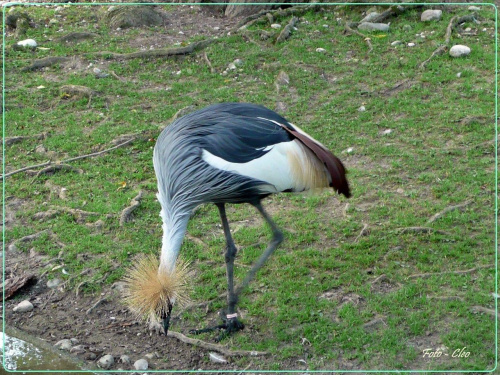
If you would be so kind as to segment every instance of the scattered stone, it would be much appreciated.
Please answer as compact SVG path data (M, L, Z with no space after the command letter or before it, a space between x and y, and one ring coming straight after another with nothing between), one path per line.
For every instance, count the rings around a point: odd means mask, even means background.
M392 133L392 129L385 129L387 130L382 131L382 133L380 134L385 135Z
M360 106L358 109L359 112L362 112L366 111L366 110L365 106Z
M94 360L98 357L97 356L95 353L89 352L91 353L88 353L83 357L87 360L93 361Z
M480 11L480 7L474 6L470 6L469 5L468 10L473 11Z
M403 44L402 43L402 42L398 40L394 41L391 43L391 46L395 46Z
M210 352L209 354L210 360L211 362L216 363L227 363L227 360L222 356L214 352Z
M153 353L149 353L145 355L145 359L146 358L150 360L153 360L151 359L155 358L155 354Z
M275 24L271 24L271 28L275 29L279 29L281 28L281 24L273 23Z
M236 65L234 63L230 63L228 66L229 71L230 70L234 70L236 69Z
M327 52L326 51L326 49L322 48L318 48L317 47L316 52L323 53Z
M79 340L75 338L70 338L71 343L74 345L78 344L79 342Z
M449 52L450 56L455 57L467 56L468 55L471 53L471 49L468 47L464 45L454 45L450 50Z
M352 153L354 149L352 148L354 147L350 147L344 151L347 153Z
M414 47L416 44L412 42L411 42L406 45L409 47Z
M114 359L112 355L105 355L99 359L98 364L99 367L105 369L109 369L114 363Z
M358 29L364 31L381 31L385 32L389 30L389 24L379 23L364 22L358 25Z
M67 188L63 187L62 187L59 193L59 198L63 200L67 199Z
M374 19L380 15L380 13L376 12L369 12L360 22L360 23L364 23L373 21Z
M61 284L62 280L58 278L54 278L56 279L52 279L47 282L47 287L51 289L55 288Z
M27 312L32 311L34 307L30 301L28 300L26 300L21 302L12 310L15 312Z
M120 362L126 364L130 364L131 361L129 356L127 355L122 355L120 358Z
M421 21L427 21L440 20L442 15L442 10L434 10L428 9L430 10L425 10L421 15Z
M243 63L244 62L240 59L235 59L233 62L234 65L237 66L241 66Z
M64 339L59 341L53 346L61 350L69 351L71 350L73 346L70 339Z
M462 73L460 72L458 72L456 76L459 78L460 78Z
M70 353L78 355L79 354L84 354L86 351L84 345L75 345L77 346L73 346L70 350Z
M135 361L133 366L134 366L135 369L139 371L143 371L148 369L148 363L146 359L140 359L136 361Z

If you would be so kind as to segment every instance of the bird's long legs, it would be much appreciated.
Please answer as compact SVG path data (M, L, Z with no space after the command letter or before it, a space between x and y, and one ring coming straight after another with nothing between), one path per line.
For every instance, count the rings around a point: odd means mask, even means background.
M219 210L227 245L225 257L226 263L228 287L228 309L225 316L222 317L224 322L223 324L213 327L197 330L192 330L191 333L197 334L212 331L216 329L225 329L221 336L219 336L218 341L233 332L243 329L244 325L237 319L236 310L236 306L239 295L242 291L254 278L258 270L262 267L269 257L283 240L282 233L263 208L259 200L252 203L257 209L271 228L273 233L273 237L270 243L264 252L254 264L240 285L234 290L234 279L233 275L234 269L234 261L237 250L231 235L224 204L216 204Z

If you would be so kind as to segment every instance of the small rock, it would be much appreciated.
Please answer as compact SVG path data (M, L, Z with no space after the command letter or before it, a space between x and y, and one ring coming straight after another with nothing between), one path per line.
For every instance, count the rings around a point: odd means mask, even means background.
M286 72L282 71L280 71L276 79L276 83L277 85L286 86L290 83L290 79L288 74Z
M71 350L73 346L70 339L64 339L59 341L54 345L57 349L69 351Z
M34 307L30 301L28 300L26 300L21 302L12 310L15 312L27 312L32 311Z
M228 66L229 71L230 70L234 70L236 69L236 65L234 63L230 63Z
M404 193L404 190L402 188L398 188L396 191L397 193L402 194Z
M104 369L109 369L114 363L114 359L112 355L106 355L102 357L101 357L98 362L98 366Z
M143 371L148 369L148 363L146 359L140 359L136 361L135 361L133 366L134 366L135 369L139 371Z
M59 193L59 198L64 200L67 199L67 188L63 187L62 187Z
M88 353L83 357L87 360L93 361L94 360L98 357L97 356L95 353L89 352L91 353Z
M396 46L402 44L402 42L398 40L394 41L391 43L391 46Z
M359 23L370 22L380 15L378 12L369 12Z
M380 134L385 135L392 133L392 129L385 129L387 130L382 131L382 133Z
M360 24L359 23L358 28L359 30L368 31L382 31L384 32L389 30L389 24L379 23L364 22Z
M58 23L60 22L58 20L53 18L54 19L50 19L49 21L49 25L59 24Z
M227 363L227 360L222 356L216 353L212 352L209 353L210 360L211 362L216 363Z
M52 279L47 282L47 287L52 289L55 288L60 285L62 281L60 279L56 278L54 279Z
M233 62L234 65L237 66L241 66L243 63L244 62L240 59L235 59Z
M421 21L430 21L437 20L441 19L442 13L442 11L440 10L434 10L428 9L430 10L425 10L421 15Z
M347 148L345 152L348 153L352 153L354 149L351 147L348 148L348 150Z
M412 42L411 42L406 45L409 47L414 47L416 44Z
M464 45L454 45L450 50L449 52L450 56L455 57L467 56L468 55L471 53L471 49L468 47Z
M274 23L276 24L271 24L271 28L275 29L279 29L281 28L281 24L280 24Z
M326 49L322 48L318 48L317 47L316 52L323 53L327 52L326 51Z
M25 40L24 40L17 42L17 46L25 48L36 48L37 46L37 42L33 39L27 39Z
M75 338L70 338L71 343L74 345L78 344L79 342L79 340Z
M469 5L468 10L473 11L480 11L480 7L474 6L470 6Z
M47 152L47 149L43 146L45 145L39 145L35 148L35 152L43 154Z
M366 110L365 106L360 106L358 109L359 112L362 112L366 111Z
M120 358L120 362L126 364L130 364L131 360L130 362L130 357L127 355L122 355Z
M459 78L460 78L462 73L460 72L458 72L456 76Z

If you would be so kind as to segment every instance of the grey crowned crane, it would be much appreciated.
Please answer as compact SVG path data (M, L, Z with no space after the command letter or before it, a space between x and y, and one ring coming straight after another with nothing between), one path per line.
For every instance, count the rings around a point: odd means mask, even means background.
M191 213L196 206L205 203L214 203L218 208L227 245L225 255L228 291L227 299L228 305L222 324L214 328L223 329L221 337L244 328L237 316L236 309L239 295L283 240L282 233L263 208L261 203L262 199L274 193L306 191L310 189L330 187L349 198L350 192L344 165L326 147L273 111L259 105L240 103L223 103L209 106L178 119L165 129L158 137L153 154L153 162L158 184L157 198L160 202L163 234L161 254L159 261L154 257L145 258L138 262L127 277L128 285L127 301L131 310L155 323L162 320L164 329L167 334L172 306L185 300L190 277L188 268L178 257ZM231 235L225 209L226 203L248 203L254 206L270 227L273 234L272 240L238 287L234 286L233 273L234 261L237 251Z

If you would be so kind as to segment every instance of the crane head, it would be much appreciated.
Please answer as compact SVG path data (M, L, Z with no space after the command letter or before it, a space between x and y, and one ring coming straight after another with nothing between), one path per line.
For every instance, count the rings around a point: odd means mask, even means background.
M171 312L174 304L184 305L188 303L189 287L188 280L192 277L187 263L180 260L177 261L176 266L172 271L166 271L163 269L159 269L159 263L158 259L151 255L147 256L143 256L128 272L125 278L125 302L133 313L139 318L146 320L158 322L161 318L165 332L167 336L170 320Z

